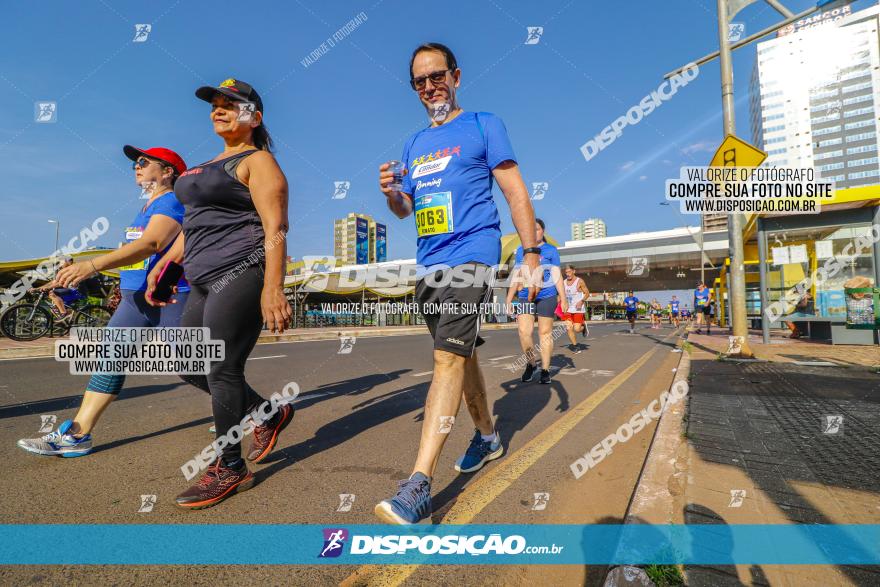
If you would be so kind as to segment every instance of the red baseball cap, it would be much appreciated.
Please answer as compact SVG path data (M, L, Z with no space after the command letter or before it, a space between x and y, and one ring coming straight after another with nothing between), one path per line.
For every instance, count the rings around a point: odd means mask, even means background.
M136 161L139 157L144 156L148 158L159 160L170 165L180 174L186 171L187 167L183 159L174 151L166 148L159 147L155 147L144 150L130 145L126 145L122 148L124 153L131 161Z

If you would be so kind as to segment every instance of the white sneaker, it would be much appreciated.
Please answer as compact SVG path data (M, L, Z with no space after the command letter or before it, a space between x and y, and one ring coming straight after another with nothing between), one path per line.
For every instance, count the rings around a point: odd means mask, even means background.
M68 433L73 425L73 421L67 420L61 424L57 430L39 438L17 440L17 446L29 452L42 455L68 457L78 457L86 455L93 451L91 434L87 434L79 439Z

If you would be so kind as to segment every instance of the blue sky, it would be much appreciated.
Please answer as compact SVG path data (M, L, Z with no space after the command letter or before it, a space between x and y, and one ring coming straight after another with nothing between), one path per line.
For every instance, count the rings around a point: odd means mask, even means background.
M454 48L462 71L461 103L465 109L491 111L504 118L526 182L549 181L549 193L534 206L553 237L568 239L570 222L596 216L605 218L610 234L677 227L682 223L669 207L660 208L664 182L681 165L705 165L721 137L718 62L704 65L698 78L588 162L578 148L660 85L663 73L717 48L714 1L708 0L597 2L475 2L457 5L419 5L392 0L374 2L269 2L214 5L189 1L122 2L49 0L38 9L27 3L7 4L0 62L4 117L0 123L0 167L3 175L0 261L46 255L54 246L54 227L47 218L60 218L62 243L103 215L111 221L111 231L96 244L115 247L141 203L122 145L167 146L180 152L190 166L211 159L223 146L211 129L208 106L193 96L194 88L235 76L254 85L264 98L266 123L276 141L277 157L291 184L289 253L295 257L332 253L332 220L353 211L367 213L388 224L389 259L415 256L414 221L393 218L375 186L378 164L399 156L405 139L426 122L424 111L407 83L409 54L420 42L440 41ZM747 93L755 45L735 52L738 133L749 140ZM368 19L307 68L300 62L332 34L363 11ZM760 0L739 15L749 35L781 18ZM34 101L58 101L57 123L34 123ZM348 198L332 201L333 181L351 181ZM146 42L132 43L136 23L153 25ZM525 46L528 25L545 27L539 43ZM506 203L498 192L504 233L512 230ZM805 0L783 0L796 13L813 4ZM852 7L859 10L874 2L859 0Z

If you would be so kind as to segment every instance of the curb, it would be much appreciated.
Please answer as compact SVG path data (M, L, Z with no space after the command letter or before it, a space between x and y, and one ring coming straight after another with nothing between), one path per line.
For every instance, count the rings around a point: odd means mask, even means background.
M682 449L686 449L687 442L683 435L683 420L687 407L687 394L683 401L666 405L660 418L626 515L623 523L675 524L675 499L684 493L685 473L678 465L679 459L685 456ZM687 352L683 351L671 388L680 382L687 384L691 360Z
M674 524L678 498L684 494L686 470L679 464L686 458L687 440L682 436L683 420L687 407L688 395L681 401L665 405L656 428L641 472L622 524ZM608 571L603 586L608 587L643 584L634 582L644 574L640 567L612 566ZM671 388L682 381L687 385L691 361L688 352L682 349L681 356ZM631 576L623 577L618 569ZM650 580L645 575L644 580L651 584Z

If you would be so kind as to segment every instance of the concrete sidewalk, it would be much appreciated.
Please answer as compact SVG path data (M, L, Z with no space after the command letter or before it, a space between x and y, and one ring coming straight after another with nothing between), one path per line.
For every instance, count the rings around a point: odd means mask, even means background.
M880 376L870 368L880 361L879 347L837 347L788 339L772 346L755 343L753 349L763 361L749 363L718 361L719 352L726 349L727 336L688 335L678 376L690 382L686 406L664 412L628 515L630 522L664 524L880 524ZM811 586L880 584L880 569L872 566L731 566L685 567L686 584L702 586L737 585Z

